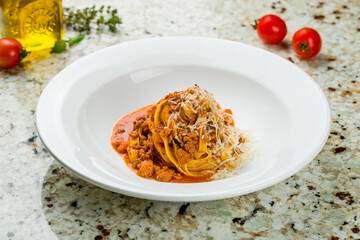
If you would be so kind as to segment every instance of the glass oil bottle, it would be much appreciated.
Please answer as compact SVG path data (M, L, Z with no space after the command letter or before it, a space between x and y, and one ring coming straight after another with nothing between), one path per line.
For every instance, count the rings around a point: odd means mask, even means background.
M0 33L1 37L9 37L17 39L27 51L35 51L53 47L56 41L63 38L63 16L61 0L0 0L0 5L1 9L0 16Z

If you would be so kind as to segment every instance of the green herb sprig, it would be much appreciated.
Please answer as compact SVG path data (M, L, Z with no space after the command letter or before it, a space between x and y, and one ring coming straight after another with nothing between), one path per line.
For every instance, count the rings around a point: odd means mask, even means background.
M98 8L94 4L94 6L81 9L64 8L64 12L63 16L64 20L64 26L68 29L76 31L81 33L84 32L91 32L92 28L92 25L96 26L96 30L101 30L106 24L111 32L116 32L117 28L116 28L118 24L122 24L121 18L118 15L117 9L114 9L110 6L105 7L104 5Z

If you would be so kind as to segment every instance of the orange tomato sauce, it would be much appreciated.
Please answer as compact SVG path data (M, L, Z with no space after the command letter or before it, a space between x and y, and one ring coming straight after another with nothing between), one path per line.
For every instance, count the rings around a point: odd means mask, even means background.
M129 141L129 135L133 130L133 122L139 117L146 116L148 111L155 105L149 105L139 109L122 117L115 125L112 130L110 141L113 148L123 159L127 166L137 175L138 170L129 160L127 153L123 154L118 152L117 148L115 147L114 143L120 141ZM185 175L181 173L182 179L176 179L174 178L169 182L174 183L195 183L208 182L213 180L212 176L197 177L193 177ZM161 166L159 167L165 166L160 162L154 162L154 165ZM154 179L153 177L148 179ZM125 132L122 130L125 129ZM176 172L178 172L175 168Z

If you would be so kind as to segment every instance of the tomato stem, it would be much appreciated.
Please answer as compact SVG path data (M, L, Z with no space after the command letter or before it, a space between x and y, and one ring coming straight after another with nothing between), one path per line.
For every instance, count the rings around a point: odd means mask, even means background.
M298 42L293 41L293 43L297 45L298 44L300 44L298 48L296 48L295 52L296 52L301 49L303 53L304 52L307 53L310 49L310 54L308 55L312 55L313 52L311 48L307 45L307 41L302 42L298 41Z
M28 51L26 51L23 47L20 52L19 62L20 62L30 53L32 52Z
M258 21L261 19L255 19L254 22L254 24L250 24L253 28L255 31L257 29Z

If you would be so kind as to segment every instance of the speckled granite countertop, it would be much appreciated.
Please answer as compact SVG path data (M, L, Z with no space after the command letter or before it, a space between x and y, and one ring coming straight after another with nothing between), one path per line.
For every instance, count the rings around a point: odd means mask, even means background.
M117 7L124 22L116 34L105 33L92 35L66 53L42 57L30 56L23 67L0 72L0 239L256 239L360 239L360 189L360 90L358 86L360 82L360 5L358 0L348 1L307 1L291 0L287 1L185 0L181 1L141 0L109 1L101 3ZM309 165L290 178L267 189L244 196L217 201L194 203L174 203L150 201L125 196L107 191L94 186L71 174L49 155L37 135L35 124L36 103L42 91L51 78L67 65L96 50L118 43L143 38L179 35L214 37L243 42L274 52L293 62L312 76L328 97L333 116L330 136L323 150ZM286 22L289 30L285 43L273 46L262 44L249 25L253 20L269 13L280 14ZM291 48L290 39L295 30L305 26L313 27L319 31L323 39L322 53L312 60L302 61L295 56ZM63 0L63 6L91 6L94 1L77 1ZM66 38L75 33L65 31Z

